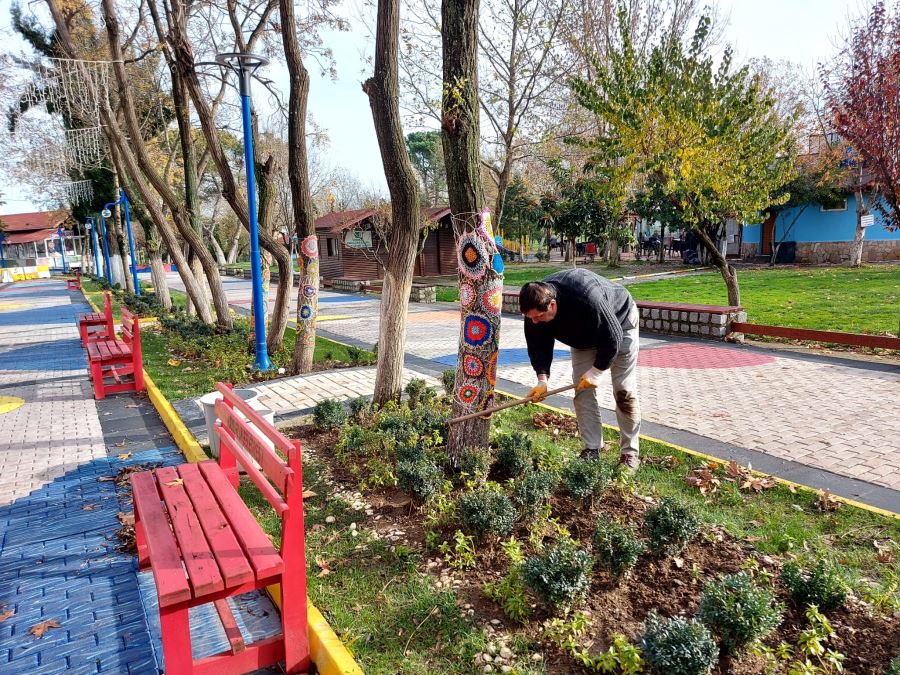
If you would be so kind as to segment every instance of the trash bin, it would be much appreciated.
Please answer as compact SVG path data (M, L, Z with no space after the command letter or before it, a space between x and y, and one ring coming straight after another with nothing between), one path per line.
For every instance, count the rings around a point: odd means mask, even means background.
M219 455L219 439L214 430L217 419L215 411L215 403L222 398L222 394L216 391L207 394L201 397L197 402L203 413L206 425L208 436L208 441L212 456L217 459ZM253 409L272 413L272 419L266 418L269 422L274 420L274 414L257 401L259 393L255 390L249 389L234 389L234 393L249 404Z

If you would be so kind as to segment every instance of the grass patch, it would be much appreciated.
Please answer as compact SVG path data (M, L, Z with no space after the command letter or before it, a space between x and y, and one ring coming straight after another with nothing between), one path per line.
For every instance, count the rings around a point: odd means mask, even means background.
M898 304L900 300L900 267L893 265L870 265L858 268L758 269L738 272L742 303L751 322L792 327L850 332L898 335ZM718 272L630 285L629 290L635 299L721 305L728 304L725 284Z

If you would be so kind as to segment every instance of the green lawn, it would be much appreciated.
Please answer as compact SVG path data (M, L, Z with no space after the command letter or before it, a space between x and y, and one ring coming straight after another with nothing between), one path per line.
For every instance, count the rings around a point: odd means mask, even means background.
M755 323L835 331L897 335L900 321L900 265L871 265L859 268L757 269L738 272L742 304L747 312L749 321ZM629 285L629 290L636 299L707 304L728 304L724 282L718 272Z

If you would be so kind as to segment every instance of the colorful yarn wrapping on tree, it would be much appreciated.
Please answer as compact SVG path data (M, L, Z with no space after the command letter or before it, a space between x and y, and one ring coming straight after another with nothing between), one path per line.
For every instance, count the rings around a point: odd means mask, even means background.
M485 312L494 315L500 315L502 308L502 287L498 284L483 293L481 299L481 306Z
M486 371L486 377L488 384L493 388L496 384L496 375L499 352L494 352L488 359Z
M308 320L312 316L313 312L311 305L302 305L299 311L299 315L302 320Z
M463 369L466 375L470 377L480 377L484 371L484 365L481 359L476 356L471 354L464 355L463 364Z
M303 293L304 297L308 298L312 298L316 295L317 291L316 287L312 285L305 285L303 288Z
M459 291L460 301L462 308L467 308L472 305L476 297L476 292L472 284L465 282L460 284Z
M310 259L316 259L318 255L317 235L310 235L302 240L300 248L303 255Z
M475 314L471 314L465 318L463 329L463 338L465 343L473 347L480 347L489 342L493 334L493 329L488 319L482 316Z
M465 383L457 390L457 397L459 401L467 405L470 405L478 399L480 390L477 385L470 383Z
M482 406L482 410L486 410L494 406L496 400L494 392L491 390L485 395ZM483 416L484 420L485 419L489 418L491 414Z
M460 236L459 251L459 269L462 274L469 279L478 280L482 278L486 272L489 264L488 254L483 241L479 237L472 233L468 233Z
M308 345L315 345L315 334L311 332L303 332L303 344Z

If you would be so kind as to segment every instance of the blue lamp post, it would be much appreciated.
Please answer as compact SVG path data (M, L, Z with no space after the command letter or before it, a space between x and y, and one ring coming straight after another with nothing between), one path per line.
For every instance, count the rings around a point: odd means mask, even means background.
M91 235L92 252L95 266L95 275L99 278L101 273L99 256L98 255L97 226L96 221L94 217L88 217L86 223Z
M124 190L120 188L120 201L124 207L126 224L129 243L131 262L131 272L135 291L135 295L140 296L141 292L137 274L135 248L130 216L129 202L126 194Z
M254 319L255 345L255 368L260 371L267 371L272 367L267 350L260 253L258 238L257 204L251 121L250 86L251 77L258 68L267 64L268 60L262 57L247 53L223 53L216 56L216 63L230 68L237 74L242 105L243 130L248 210L250 229L250 255L252 282L252 304Z
M60 248L62 259L63 273L66 274L68 273L68 267L66 258L65 245L65 232L63 227L58 227L57 234L59 238Z
M6 234L0 230L0 265L5 269L6 265L5 252L5 248Z
M105 219L111 216L111 213L108 208L111 203L104 206L104 208L100 216L100 232L103 251L105 274L108 283L112 286L113 283L107 239L107 233L105 223Z

